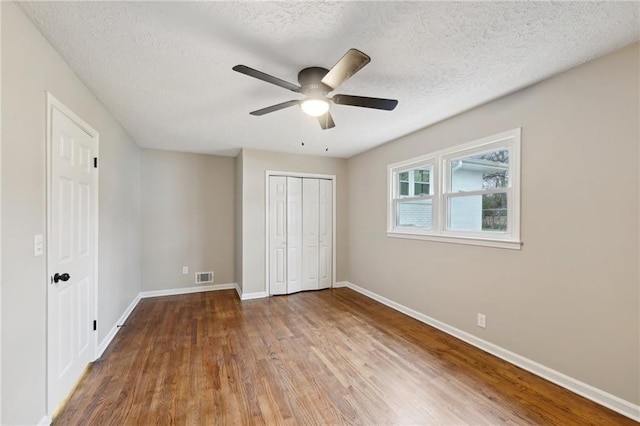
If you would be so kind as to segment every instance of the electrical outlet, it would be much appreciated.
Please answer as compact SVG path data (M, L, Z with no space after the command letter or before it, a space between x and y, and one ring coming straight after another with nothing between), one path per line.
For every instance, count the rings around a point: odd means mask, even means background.
M189 269L188 266L183 266L182 271L183 274L186 275L189 273Z
M486 328L486 317L484 314L478 313L477 316L477 325L482 328Z

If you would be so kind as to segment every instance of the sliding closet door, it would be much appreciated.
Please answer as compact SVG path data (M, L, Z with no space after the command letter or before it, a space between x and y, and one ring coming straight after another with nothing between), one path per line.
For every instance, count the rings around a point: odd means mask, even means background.
M286 218L287 202L287 181L285 177L273 176L269 180L269 264L270 294L286 294L287 290L286 274L287 242Z
M303 290L315 290L319 288L318 269L319 240L318 236L319 220L319 180L303 178L303 204L302 219L303 235L302 239L303 247L302 253L303 267L303 281L302 286Z
M333 184L331 180L319 180L319 288L322 289L331 287L332 279L332 264L333 214L333 197L332 190Z
M303 196L302 191L302 178L291 177L287 177L287 278L287 294L298 292L302 290L302 205Z

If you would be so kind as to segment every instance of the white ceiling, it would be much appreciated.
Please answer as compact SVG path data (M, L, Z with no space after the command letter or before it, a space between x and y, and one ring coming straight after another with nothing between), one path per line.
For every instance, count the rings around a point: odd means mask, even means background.
M349 157L634 42L640 39L639 2L460 2L26 2L21 6L84 82L142 147L235 156L242 147L286 152ZM317 122L295 107L258 117L248 115L254 110L302 96L232 71L234 65L243 64L296 84L298 70L312 65L330 68L352 46L370 55L373 61L333 93L399 99L394 112L331 105L336 128L322 131Z

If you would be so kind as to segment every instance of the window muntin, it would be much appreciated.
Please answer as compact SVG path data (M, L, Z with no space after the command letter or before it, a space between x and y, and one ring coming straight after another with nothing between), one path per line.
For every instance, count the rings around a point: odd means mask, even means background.
M491 245L509 248L520 248L519 213L520 203L519 172L520 150L520 128L504 133L400 163L389 165L390 193L388 236L430 239L481 245Z

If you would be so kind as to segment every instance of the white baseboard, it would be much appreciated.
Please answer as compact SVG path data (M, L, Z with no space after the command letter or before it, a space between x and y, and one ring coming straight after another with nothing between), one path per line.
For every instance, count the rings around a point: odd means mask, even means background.
M42 417L38 423L37 426L50 426L52 422L52 418L50 416L46 415Z
M245 301L246 300L259 299L268 297L267 293L263 291L263 292L246 293L242 293L241 296L241 300Z
M349 282L338 282L334 287L347 287L413 318L440 330L519 367L597 403L613 410L640 423L640 406L573 378L567 375L517 354L501 347L407 307L361 287Z
M241 301L242 299L242 291L238 283L235 284L235 289L238 296Z
M188 294L202 292L214 291L232 289L236 288L236 283L229 283L227 284L218 284L204 285L191 287L170 289L162 290L146 291L140 292L140 298L158 297L165 296Z
M96 354L95 359L100 358L104 352L116 335L119 329L118 325L124 324L129 316L138 304L140 300L140 294L138 294L132 302L127 308L102 341L99 345L96 350Z
M263 298L269 297L267 296L269 295L265 292L243 293L243 292L239 285L236 282L235 287L235 289L241 301L248 300Z
M341 282L336 282L333 286L333 288L336 288L349 287L349 284L354 285L346 281L339 281Z

